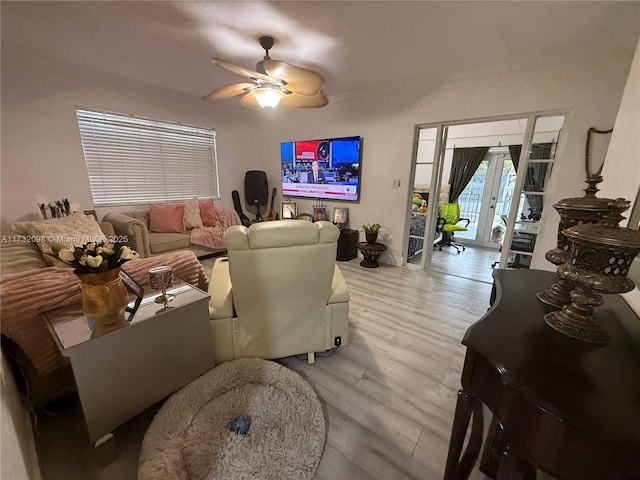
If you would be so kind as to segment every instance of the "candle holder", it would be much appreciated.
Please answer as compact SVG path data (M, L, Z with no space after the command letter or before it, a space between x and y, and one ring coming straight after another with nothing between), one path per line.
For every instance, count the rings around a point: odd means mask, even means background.
M570 293L570 303L563 306L561 310L548 313L544 317L546 324L559 332L585 342L603 345L611 342L610 335L596 309L604 302L601 294L625 293L632 290L636 285L627 276L632 261L640 251L640 231L615 226L584 224L568 228L563 232L571 245L569 262L565 263L558 267L559 276L574 286Z
M173 274L171 266L160 266L149 269L150 285L153 290L161 290L163 294L157 297L153 300L157 303L162 303L166 304L174 299L176 296L167 294L167 289L173 285Z

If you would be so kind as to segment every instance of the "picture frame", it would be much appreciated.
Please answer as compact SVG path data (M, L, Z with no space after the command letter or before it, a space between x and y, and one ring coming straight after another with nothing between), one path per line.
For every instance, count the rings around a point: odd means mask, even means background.
M120 270L119 275L121 279L127 290L134 294L136 298L135 299L132 306L130 302L125 309L125 312L129 313L127 320L130 324L134 316L142 301L144 294L144 288L139 284L123 270Z
M297 203L289 201L282 201L281 204L281 218L284 220L291 219L295 219L297 216Z
M333 212L333 223L340 228L344 228L348 225L349 215L349 209L345 207L334 207Z
M314 221L313 220L313 215L309 213L301 213L296 216L296 219L303 220L310 222Z
M328 220L326 207L322 206L315 206L317 207L313 207L313 222L320 221L324 220L324 221Z

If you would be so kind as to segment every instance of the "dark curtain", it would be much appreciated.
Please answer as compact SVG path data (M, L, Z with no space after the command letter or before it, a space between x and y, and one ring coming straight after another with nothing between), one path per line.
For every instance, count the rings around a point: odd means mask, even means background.
M449 182L450 184L449 203L455 203L467 185L471 180L476 171L487 152L490 147L473 147L471 148L455 148L454 150Z
M508 146L512 162L517 173L518 170L519 160L521 152L522 146L523 145L510 145Z
M542 192L544 188L544 182L549 163L530 163L525 176L523 190L531 192ZM530 207L530 212L527 218L538 221L542 213L544 197L541 195L525 194L528 203ZM532 144L529 158L530 160L541 159L549 159L551 155L552 143L545 143L541 144ZM510 154L514 167L517 173L522 145L509 145Z

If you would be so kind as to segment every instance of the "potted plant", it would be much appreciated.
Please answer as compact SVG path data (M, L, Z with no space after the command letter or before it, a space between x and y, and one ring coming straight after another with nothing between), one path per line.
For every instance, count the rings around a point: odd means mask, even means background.
M376 223L370 224L372 223L367 223L362 225L365 235L367 242L371 244L376 243L377 238L379 230L382 228L380 224Z

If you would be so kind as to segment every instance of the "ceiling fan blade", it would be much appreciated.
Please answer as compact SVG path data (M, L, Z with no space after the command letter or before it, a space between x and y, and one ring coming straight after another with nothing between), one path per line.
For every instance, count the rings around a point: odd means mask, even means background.
M276 79L284 79L287 83L286 88L296 93L309 96L317 94L321 89L325 80L321 74L312 70L300 67L278 60L265 60L262 64L265 71L268 75Z
M257 101L253 95L249 93L248 93L242 97L240 101L241 104L245 106L251 107L260 108L260 106L257 102Z
M264 74L241 67L221 59L216 58L212 58L211 61L215 64L234 73L250 78L262 80L266 82L273 83L274 79Z
M238 84L234 84L218 88L214 90L203 98L209 100L216 100L230 98L247 92L245 89L255 85L252 83L240 83Z
M280 101L279 105L292 108L320 108L325 106L330 102L322 90L321 90L314 95L304 95L293 93L284 96Z

